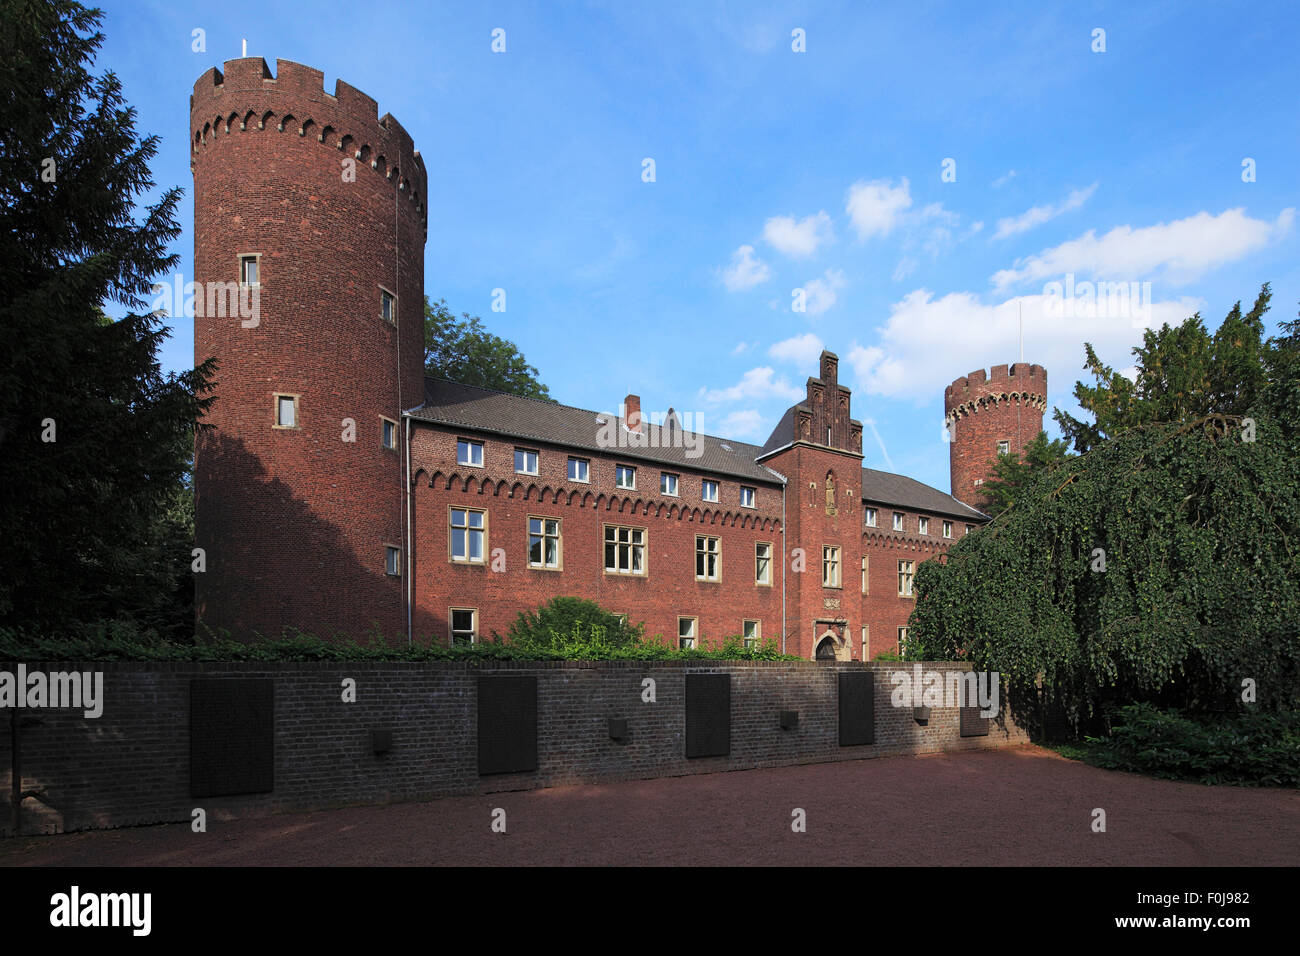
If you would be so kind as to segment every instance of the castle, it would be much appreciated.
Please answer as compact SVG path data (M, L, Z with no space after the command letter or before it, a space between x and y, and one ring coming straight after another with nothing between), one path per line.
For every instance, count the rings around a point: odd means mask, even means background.
M196 282L257 291L257 319L246 322L196 309L195 359L218 358L215 401L195 444L196 538L207 566L195 579L198 620L239 635L283 629L444 642L480 640L557 594L586 597L683 645L705 646L728 636L773 640L789 653L817 659L864 660L905 642L916 568L986 521L980 486L998 452L1018 451L1041 430L1047 378L1040 365L999 366L958 379L945 390L953 494L863 465L862 434L833 353L824 351L803 401L789 408L763 446L686 432L673 412L661 424L642 419L639 396L628 395L617 417L425 377L423 366L423 250L428 227L426 166L407 132L369 97L341 81L327 94L320 71L291 62L242 57L201 75L190 98Z

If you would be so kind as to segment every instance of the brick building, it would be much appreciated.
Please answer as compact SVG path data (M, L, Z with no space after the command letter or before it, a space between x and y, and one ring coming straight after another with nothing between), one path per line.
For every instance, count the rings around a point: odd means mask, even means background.
M294 627L322 634L374 632L419 641L475 640L505 630L516 615L560 594L587 597L667 638L702 646L732 635L771 640L804 657L863 659L898 646L912 608L915 568L985 521L977 482L998 450L1020 450L1040 429L1046 378L1040 366L1001 366L957 380L946 392L954 497L910 479L863 467L862 433L833 353L824 352L803 401L788 409L763 447L695 433L671 410L661 423L646 419L634 394L608 415L423 376L423 247L427 229L425 165L408 134L370 98L339 80L331 96L318 70L279 60L274 77L262 58L244 58L200 76L191 99L197 284L258 292L257 315L242 320L195 307L195 361L217 357L216 401L195 446L196 536L208 566L195 580L200 623L240 635Z

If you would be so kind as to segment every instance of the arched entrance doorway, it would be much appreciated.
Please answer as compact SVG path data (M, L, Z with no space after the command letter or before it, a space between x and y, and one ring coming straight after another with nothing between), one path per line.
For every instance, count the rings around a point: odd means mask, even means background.
M817 646L815 654L815 659L820 662L828 661L832 662L836 660L835 640L827 634L820 642Z

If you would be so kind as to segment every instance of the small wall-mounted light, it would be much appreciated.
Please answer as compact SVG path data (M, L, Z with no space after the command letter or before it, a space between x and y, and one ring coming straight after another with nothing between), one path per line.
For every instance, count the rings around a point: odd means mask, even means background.
M918 706L913 708L914 714L914 719L916 723L923 726L928 724L931 714L931 708L928 706Z
M624 741L629 737L628 722L627 718L608 718L608 734L611 739L617 741Z
M392 747L392 732L390 728L371 729L371 742L373 754L381 754L389 752Z
M779 714L780 726L781 730L792 730L796 729L798 725L799 715L798 711L786 710L781 710Z

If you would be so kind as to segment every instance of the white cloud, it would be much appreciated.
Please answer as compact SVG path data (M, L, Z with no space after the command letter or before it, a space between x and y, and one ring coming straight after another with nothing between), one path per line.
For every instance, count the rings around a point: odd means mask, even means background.
M824 210L797 221L793 216L780 216L769 218L764 225L763 239L784 255L794 258L805 258L814 254L822 244L833 241L833 231L830 217Z
M700 398L710 404L729 402L752 402L775 398L787 401L794 401L805 397L805 392L793 386L784 378L777 377L772 367L763 366L746 371L740 381L735 385L720 389L700 388L699 393Z
M765 437L769 430L764 427L764 418L754 409L745 409L731 412L724 417L719 427L720 435L739 439L751 437Z
M778 360L790 362L803 366L815 366L825 346L823 340L811 332L775 343L768 348L768 355Z
M898 263L891 277L893 281L901 281L914 271L919 263L915 258L908 256L904 256Z
M884 236L895 228L903 212L912 205L909 180L904 177L896 188L890 180L858 181L849 188L846 203L846 211L860 239L866 239L876 235Z
M1273 223L1247 216L1240 207L1215 216L1203 211L1185 219L1135 229L1128 225L1117 227L1098 239L1094 230L1036 255L1017 260L1012 269L998 271L990 280L999 292L1014 285L1048 278L1061 279L1066 273L1129 281L1156 275L1174 285L1184 284L1208 271L1257 251L1287 233L1294 223L1295 208L1284 209Z
M1010 169L1007 173L995 180L992 184L993 188L1000 188L1018 175L1017 171L1014 169Z
M1072 191L1062 203L1035 206L1018 216L1000 219L995 233L992 238L996 240L1027 231L1064 213L1081 207L1095 191L1098 184L1094 183L1085 189Z
M1093 343L1102 359L1117 365L1132 363L1131 348L1141 343L1141 331L1129 316L1079 316L1064 318L1050 316L1045 295L1018 297L993 305L984 304L973 292L955 292L937 299L926 289L914 291L892 306L890 316L872 344L853 344L845 360L856 376L856 387L870 394L932 403L955 378L975 368L1016 362L1019 355L1019 307L1023 305L1025 359L1048 369L1049 385L1055 393L1066 393L1081 374L1084 341ZM1176 324L1206 306L1200 299L1190 298L1152 302L1147 325Z
M733 253L730 267L722 271L722 280L729 291L742 291L767 281L771 275L769 267L754 256L755 251L753 245L742 245Z
M741 341L732 350L731 355L736 356L740 355L754 348L757 343Z
M834 306L838 299L837 290L842 288L848 283L842 270L828 269L822 276L808 281L802 287L805 294L805 313L810 316L819 315Z

